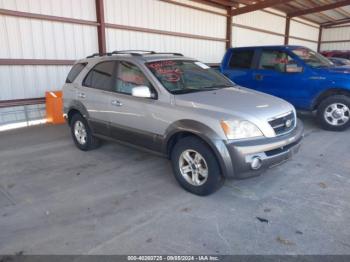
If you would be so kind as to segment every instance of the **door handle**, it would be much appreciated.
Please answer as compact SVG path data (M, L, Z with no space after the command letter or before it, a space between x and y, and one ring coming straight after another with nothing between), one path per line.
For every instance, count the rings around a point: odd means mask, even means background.
M78 93L78 97L81 98L86 98L86 94L84 93Z
M111 103L112 105L117 106L122 106L123 105L122 102L121 102L117 100L112 100Z
M259 74L256 74L255 77L256 80L261 81L263 80L263 75Z

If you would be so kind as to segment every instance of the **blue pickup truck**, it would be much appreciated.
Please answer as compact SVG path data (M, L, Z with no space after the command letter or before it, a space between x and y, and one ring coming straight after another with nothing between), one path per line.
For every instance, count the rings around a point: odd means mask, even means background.
M220 71L233 81L239 85L277 96L286 100L295 106L299 110L316 112L317 118L320 124L324 129L336 131L340 131L344 130L350 126L350 67L337 67L333 63L323 56L305 47L299 46L262 46L256 47L232 48L228 49L220 66Z

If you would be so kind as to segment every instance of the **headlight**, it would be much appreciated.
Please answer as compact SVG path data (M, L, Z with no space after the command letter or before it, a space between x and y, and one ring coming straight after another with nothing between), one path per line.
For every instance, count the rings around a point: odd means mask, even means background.
M248 121L242 121L237 120L233 121L221 121L220 123L222 128L228 139L243 139L245 138L260 137L264 135L262 133L257 126Z

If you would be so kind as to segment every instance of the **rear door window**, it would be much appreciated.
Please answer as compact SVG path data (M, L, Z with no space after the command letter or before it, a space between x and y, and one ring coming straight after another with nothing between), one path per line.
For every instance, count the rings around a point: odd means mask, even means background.
M111 91L112 87L112 83L115 66L116 62L114 61L106 61L108 62L103 62L96 65L88 74L84 80L83 85L89 87L98 89L102 90Z
M66 79L66 83L72 83L80 73L85 67L88 64L86 63L77 63L79 64L75 64L70 71Z
M254 55L254 51L253 49L251 50L234 50L231 57L230 62L229 64L230 68L239 69L250 69L252 65Z

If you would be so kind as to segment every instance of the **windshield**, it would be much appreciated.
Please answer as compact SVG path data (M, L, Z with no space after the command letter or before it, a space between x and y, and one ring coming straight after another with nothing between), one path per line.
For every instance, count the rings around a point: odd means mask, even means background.
M295 48L297 49L292 49L292 52L302 60L308 65L315 68L324 67L330 67L335 65L329 60L325 57L318 53L306 48Z
M180 94L193 92L206 91L220 88L231 87L235 85L221 74L203 63L196 61L170 60L150 62L146 64L146 65L156 77L169 92L173 94Z

